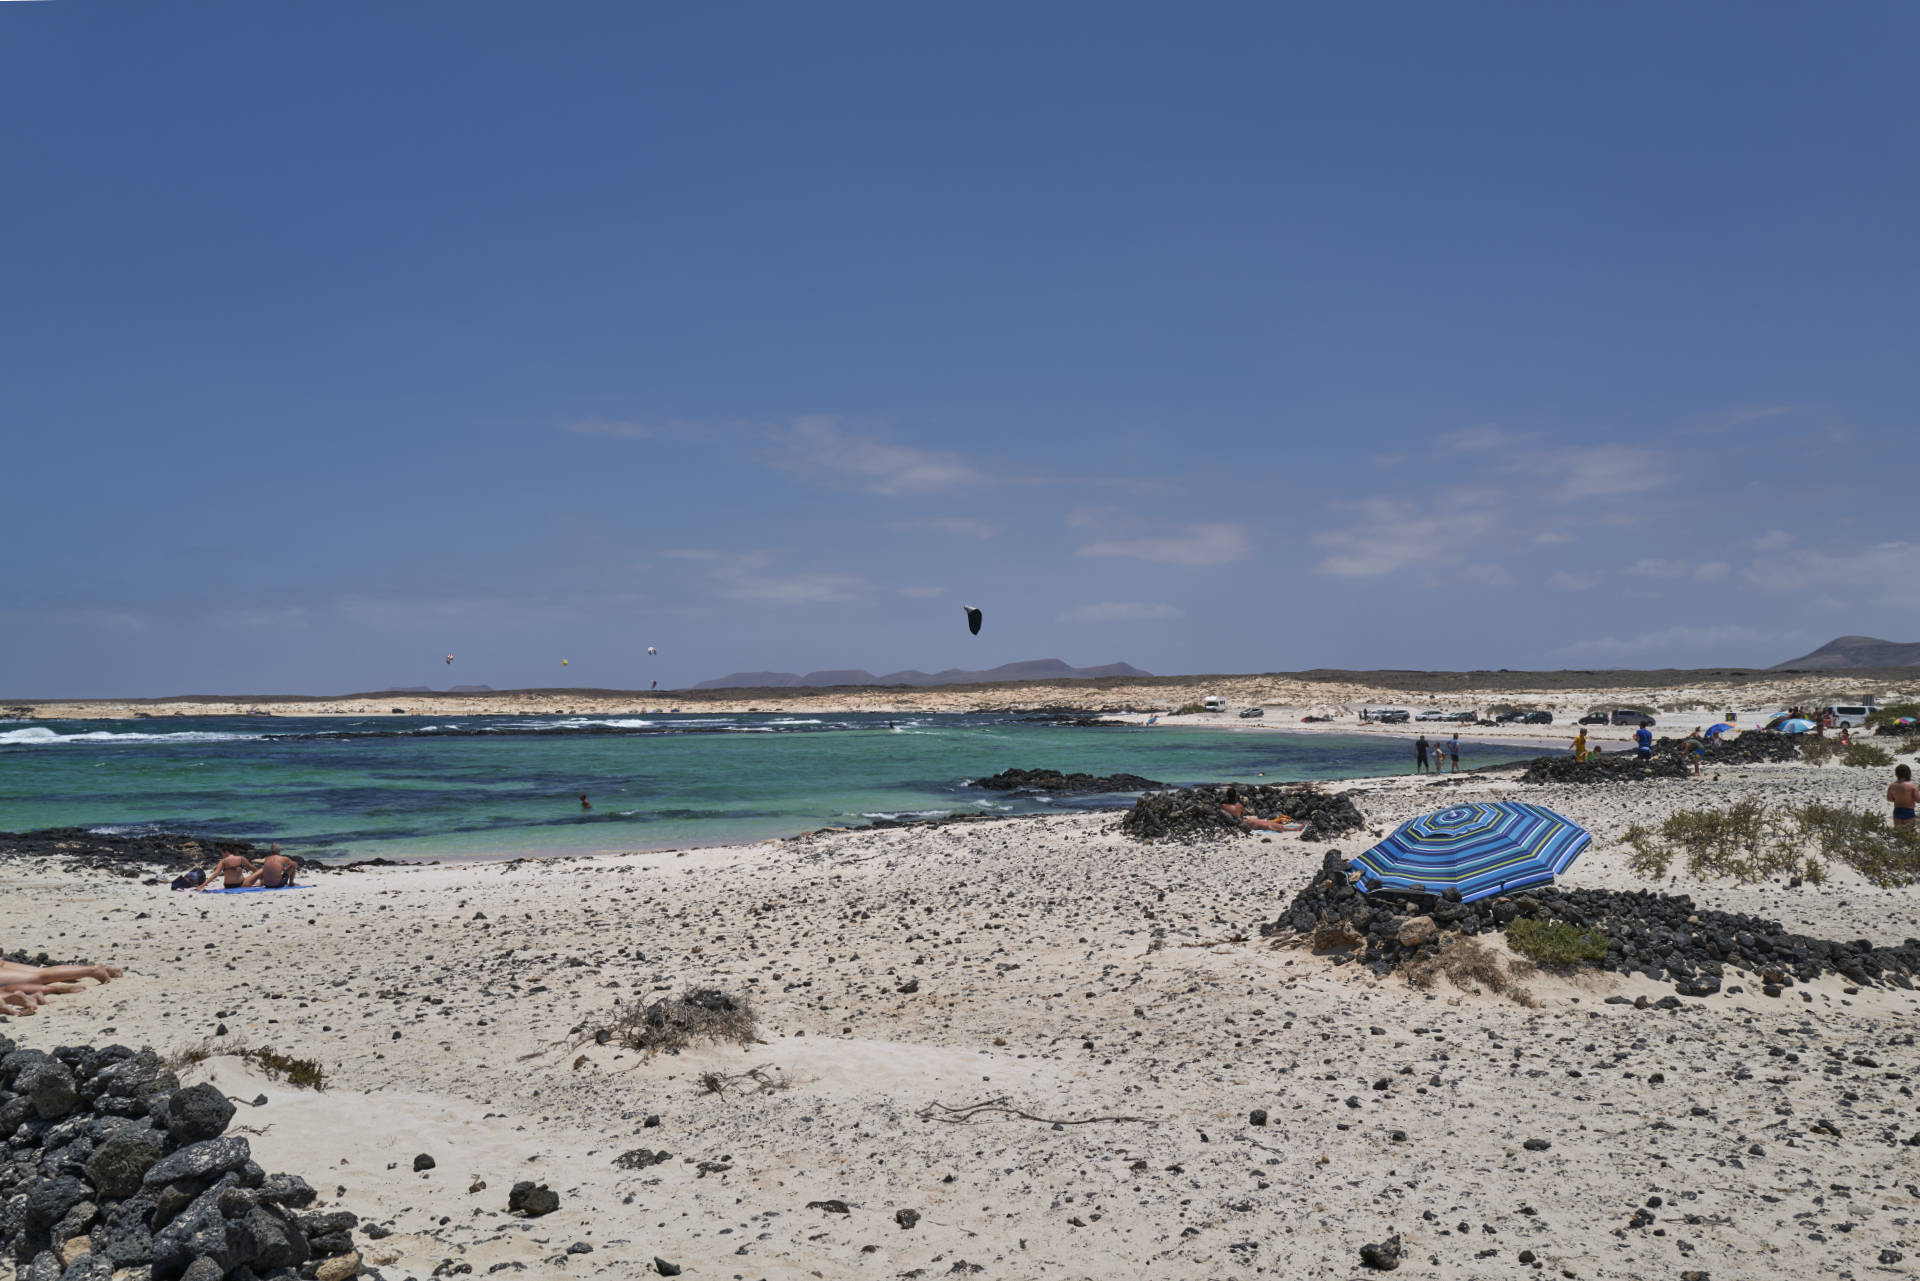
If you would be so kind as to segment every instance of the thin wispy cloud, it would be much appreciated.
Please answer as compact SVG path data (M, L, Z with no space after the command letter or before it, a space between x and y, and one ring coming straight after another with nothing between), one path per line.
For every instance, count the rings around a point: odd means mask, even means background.
M1549 546L1562 544L1572 541L1574 536L1566 532L1549 530L1540 532L1535 535L1533 540L1536 544Z
M1920 565L1920 544L1907 541L1890 541L1872 545L1834 548L1801 548L1778 556L1758 560L1741 570L1741 578L1754 586L1771 590L1832 592L1841 588L1868 589L1883 603L1911 611L1920 610L1920 594L1911 587L1916 565Z
M1691 420L1688 425L1696 432L1718 432L1791 414L1801 407L1794 405L1752 405L1701 415Z
M1730 570L1729 564L1717 561L1696 563L1681 559L1659 558L1643 558L1623 568L1620 572L1623 576L1660 579L1689 579L1703 582L1716 581L1726 576Z
M1458 430L1439 436L1438 443L1443 450L1454 453L1476 452L1513 446L1530 439L1530 435L1510 433L1492 425L1481 425Z
M1734 661L1773 662L1770 656L1778 651L1783 658L1806 642L1800 634L1735 624L1719 625L1683 625L1620 637L1589 637L1562 647L1558 652L1571 659L1633 660L1655 655L1699 656L1717 663Z
M1181 611L1171 604L1159 602L1100 602L1077 606L1062 612L1057 617L1060 622L1094 624L1166 620L1181 617Z
M999 533L999 528L990 522L964 517L936 517L923 519L895 522L892 528L904 530L926 530L982 540L991 539Z
M990 478L976 466L957 454L894 443L877 436L844 431L834 417L810 415L769 433L768 461L779 468L810 482L892 496L940 491L981 484Z
M1595 571L1579 571L1559 570L1550 575L1547 581L1547 585L1557 590L1573 592L1581 592L1590 591L1602 581L1603 575Z
M724 574L720 580L720 595L731 600L793 605L851 602L863 598L867 582L859 576L835 573L803 573L781 576L742 572Z
M918 585L901 588L901 595L914 599L930 599L940 597L946 592L946 588L939 586Z
M627 439L651 438L657 434L658 429L648 424L627 420L596 418L588 418L568 423L564 429L569 433L582 436Z
M1346 526L1317 533L1312 540L1329 552L1314 568L1315 572L1336 577L1361 578L1381 576L1403 570L1461 563L1468 547L1488 533L1495 525L1497 496L1489 491L1458 491L1429 508L1381 497L1335 504L1336 509L1353 514Z
M1244 559L1251 555L1252 543L1250 532L1245 525L1227 523L1190 524L1175 534L1128 539L1110 539L1082 545L1078 550L1079 556L1125 558L1192 568L1215 566Z
M1555 483L1553 498L1563 502L1643 493L1673 483L1678 476L1659 455L1645 448L1609 445L1556 451L1540 460L1539 466Z

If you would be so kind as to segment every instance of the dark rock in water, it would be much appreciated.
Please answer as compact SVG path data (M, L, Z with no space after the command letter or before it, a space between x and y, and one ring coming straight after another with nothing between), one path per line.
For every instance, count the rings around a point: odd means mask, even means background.
M1014 768L1005 770L990 777L974 780L972 785L986 790L1067 793L1136 792L1164 788L1166 784L1128 773L1121 773L1109 776L1095 776L1084 773L1063 774L1051 769L1026 770Z
M1375 1270L1390 1271L1397 1269L1401 1264L1404 1254L1401 1238L1397 1233L1381 1243L1371 1243L1361 1246L1360 1257L1364 1265Z
M1348 793L1330 794L1313 785L1209 785L1149 793L1140 797L1119 824L1122 831L1139 839L1211 840L1243 832L1240 822L1221 808L1231 786L1250 815L1269 820L1283 815L1306 824L1301 834L1306 841L1320 841L1361 828L1365 821Z
M522 1213L529 1217L537 1217L553 1212L559 1208L559 1197L543 1184L537 1185L530 1181L522 1181L515 1184L510 1191L508 1209L510 1213Z
M218 1088L207 1082L173 1092L166 1105L164 1122L169 1135L184 1145L219 1137L235 1113L235 1107Z

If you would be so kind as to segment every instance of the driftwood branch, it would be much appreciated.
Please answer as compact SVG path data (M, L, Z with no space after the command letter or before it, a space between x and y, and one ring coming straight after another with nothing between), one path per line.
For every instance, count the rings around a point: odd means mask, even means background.
M1002 1115L1053 1125L1066 1126L1110 1122L1130 1122L1157 1125L1159 1121L1148 1117L1124 1115L1106 1115L1075 1119L1050 1118L1034 1114L1013 1106L1003 1097L955 1107L936 1102L930 1103L916 1114L923 1121L938 1121L951 1124L963 1124L983 1115Z

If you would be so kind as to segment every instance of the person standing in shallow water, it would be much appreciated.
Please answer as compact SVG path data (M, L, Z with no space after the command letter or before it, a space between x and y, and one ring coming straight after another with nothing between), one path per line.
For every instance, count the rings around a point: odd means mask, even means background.
M1913 826L1916 821L1916 810L1920 810L1920 784L1914 783L1911 765L1902 763L1895 768L1895 782L1888 787L1887 798L1893 807L1892 821L1896 827Z
M579 794L580 807L582 811L587 811L593 808L586 794Z
M1417 739L1415 744L1416 762L1416 773L1427 773L1429 760L1429 743L1423 732Z

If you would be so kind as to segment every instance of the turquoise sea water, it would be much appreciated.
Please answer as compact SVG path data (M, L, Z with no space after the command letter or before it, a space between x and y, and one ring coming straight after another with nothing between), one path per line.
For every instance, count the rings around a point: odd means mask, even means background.
M309 856L412 858L643 849L754 840L826 826L952 813L1020 813L1129 804L1125 796L1041 798L985 792L966 783L1011 767L1110 774L1124 771L1171 783L1332 779L1409 770L1412 740L1196 729L1069 725L1009 715L648 715L596 717L159 718L140 720L0 722L0 831L59 826L160 830L281 841ZM1526 749L1467 744L1462 767L1520 758Z

